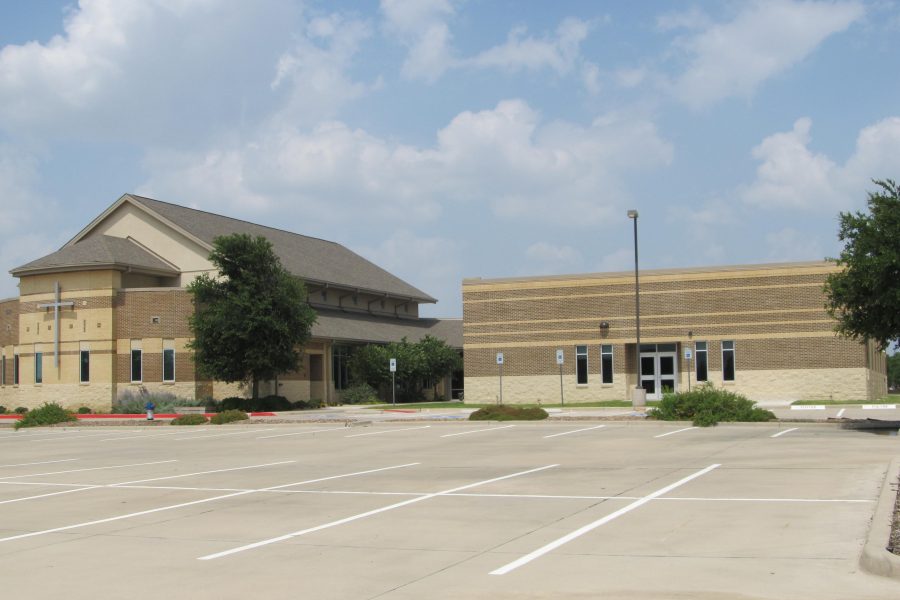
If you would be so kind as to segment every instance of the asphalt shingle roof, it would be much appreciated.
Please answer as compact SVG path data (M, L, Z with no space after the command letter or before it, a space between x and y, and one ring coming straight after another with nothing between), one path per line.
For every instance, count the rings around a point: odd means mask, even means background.
M179 271L148 252L136 244L123 238L99 235L68 245L53 253L9 271L15 276L37 271L43 271L107 267L123 269L130 268L175 276L179 275Z
M128 194L129 198L179 226L192 235L210 245L217 236L239 233L266 237L272 244L284 267L290 272L308 282L328 283L348 288L388 294L394 296L413 299L422 302L433 303L437 300L338 243L294 233L136 195Z
M399 341L405 337L411 342L417 342L428 334L444 341L451 347L463 349L463 328L461 319L438 319L430 318L408 319L387 318L367 315L317 309L317 320L312 329L312 336L316 338L334 339L340 341L367 342L380 342Z

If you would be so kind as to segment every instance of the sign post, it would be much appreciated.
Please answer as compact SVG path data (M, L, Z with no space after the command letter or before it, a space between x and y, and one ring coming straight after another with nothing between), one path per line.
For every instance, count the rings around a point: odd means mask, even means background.
M392 379L392 405L396 404L395 392L396 388L395 383L395 375L397 367L397 362L395 358L391 358L389 362L389 368L391 373Z
M496 359L499 370L499 402L502 406L503 401L502 396L503 391L502 384L502 369L504 361L504 356L502 352L497 352Z
M692 350L689 346L684 349L684 357L687 362L688 380L688 392L692 391L691 390L691 370Z
M564 351L561 349L556 349L556 361L559 366L560 378L560 384L561 406L564 406L563 376Z

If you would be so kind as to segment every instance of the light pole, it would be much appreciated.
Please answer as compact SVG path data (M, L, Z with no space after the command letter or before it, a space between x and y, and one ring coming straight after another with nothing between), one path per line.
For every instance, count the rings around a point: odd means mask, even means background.
M640 313L639 290L639 272L638 249L638 210L631 209L627 211L627 217L633 220L634 241L635 273L635 294L636 338L635 356L636 362L636 383L632 395L632 404L635 409L646 405L646 393L641 384L640 341Z

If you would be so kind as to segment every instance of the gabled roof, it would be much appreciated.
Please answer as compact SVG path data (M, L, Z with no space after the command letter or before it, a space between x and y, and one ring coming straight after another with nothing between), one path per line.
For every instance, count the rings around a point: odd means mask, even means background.
M53 253L16 268L9 272L17 277L48 272L53 272L107 268L118 270L133 270L144 273L168 276L178 276L179 271L131 241L123 238L102 235L92 237L64 247Z
M129 202L146 211L197 241L208 249L212 249L214 237L238 233L266 237L272 244L283 265L288 271L309 283L342 287L434 304L437 300L338 243L302 235L212 213L131 194L126 194L96 219L66 245L79 243L99 222L124 202Z

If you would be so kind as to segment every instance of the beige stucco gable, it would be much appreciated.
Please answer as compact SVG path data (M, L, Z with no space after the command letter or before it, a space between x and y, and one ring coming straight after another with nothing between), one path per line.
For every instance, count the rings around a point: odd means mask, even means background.
M80 233L71 243L100 235L104 235L128 239L134 242L181 272L180 285L185 286L201 273L216 271L208 259L210 248L200 241L177 229L177 224L169 224L145 208L134 203L125 196Z

